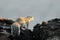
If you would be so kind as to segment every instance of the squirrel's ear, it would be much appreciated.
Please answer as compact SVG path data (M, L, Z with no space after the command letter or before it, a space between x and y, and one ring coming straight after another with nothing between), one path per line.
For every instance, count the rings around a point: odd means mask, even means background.
M31 17L30 20L34 20L34 17Z

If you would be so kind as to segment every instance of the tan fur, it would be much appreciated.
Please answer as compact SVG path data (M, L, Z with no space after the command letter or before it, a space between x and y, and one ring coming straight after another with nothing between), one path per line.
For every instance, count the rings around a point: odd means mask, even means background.
M0 18L0 20L9 20L6 18Z
M31 17L25 18L26 17L21 17L16 20L20 23L24 23L29 22L32 20L34 20L34 18L33 17L29 18Z

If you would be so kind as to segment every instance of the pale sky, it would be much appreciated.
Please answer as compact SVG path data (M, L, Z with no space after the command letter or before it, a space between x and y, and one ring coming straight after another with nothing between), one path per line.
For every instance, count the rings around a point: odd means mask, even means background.
M14 20L18 18L19 17L23 16L24 17L28 16L32 16L36 19L35 20L30 22L29 28L32 29L35 24L40 23L43 21L44 21L55 18L59 18L60 16L60 0L0 0L0 17L9 18Z

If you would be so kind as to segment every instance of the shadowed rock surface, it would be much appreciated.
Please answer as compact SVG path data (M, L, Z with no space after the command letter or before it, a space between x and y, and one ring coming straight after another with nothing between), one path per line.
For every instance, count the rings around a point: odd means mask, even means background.
M46 25L46 22L42 22L42 24L36 24L33 29L33 34L34 32L33 36L34 34L34 40L60 40L60 19L59 19L55 18L57 19L52 19L47 21L48 23Z
M1 34L0 32L0 40L10 40L5 34Z

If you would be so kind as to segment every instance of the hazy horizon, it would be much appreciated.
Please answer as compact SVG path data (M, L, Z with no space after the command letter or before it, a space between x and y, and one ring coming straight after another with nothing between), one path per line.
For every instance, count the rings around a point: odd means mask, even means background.
M14 20L18 18L19 17L24 16L22 17L32 16L36 19L35 20L30 22L29 25L30 23L29 28L32 29L35 24L40 23L43 21L44 21L55 18L60 18L60 0L0 0L0 17L9 18Z

